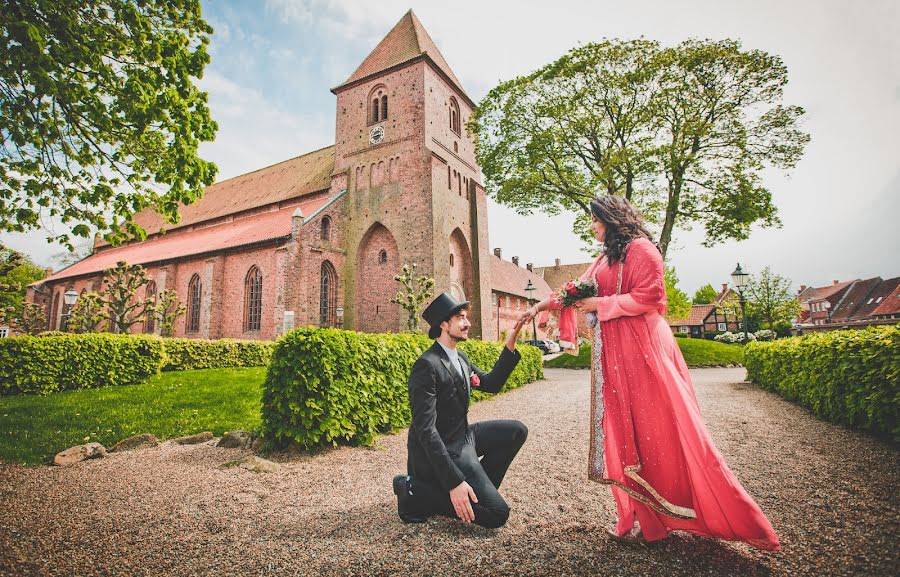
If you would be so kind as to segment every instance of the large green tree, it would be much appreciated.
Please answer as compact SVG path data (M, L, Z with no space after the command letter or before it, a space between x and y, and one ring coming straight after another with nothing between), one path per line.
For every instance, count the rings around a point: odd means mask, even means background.
M748 316L753 315L765 322L765 328L773 330L779 325L788 324L797 317L800 311L800 306L797 294L793 289L791 280L772 272L770 267L765 267L759 274L751 276L745 290L745 295L747 300Z
M0 310L4 311L7 317L16 318L21 315L25 300L27 286L44 278L46 271L33 263L26 255L0 244Z
M691 302L687 295L677 287L679 280L675 268L671 266L666 266L664 270L664 275L667 303L667 317L670 319L684 319L689 316L692 308Z
M712 304L719 293L713 288L711 284L706 284L697 290L692 300L693 304Z
M781 103L788 72L779 57L756 50L743 50L737 41L687 41L670 49L648 40L610 41L581 46L529 75L501 83L480 102L467 127L476 136L476 149L490 196L525 215L537 210L554 215L564 210L577 212L575 233L588 241L588 201L599 194L619 194L628 198L660 227L660 247L665 257L675 227L700 223L707 231L707 246L728 238L746 239L753 223L771 226L780 224L770 191L761 184L761 171L768 166L786 170L794 167L810 137L797 127L804 110Z
M199 0L5 0L0 17L0 230L23 231L41 227L44 222L59 222L72 231L57 230L51 238L72 247L72 235L87 237L95 230L111 243L147 233L132 221L134 213L151 207L171 222L177 222L179 203L192 203L215 178L216 166L198 157L198 143L213 140L217 127L210 117L206 94L194 86L210 59L206 50L212 29L202 18Z

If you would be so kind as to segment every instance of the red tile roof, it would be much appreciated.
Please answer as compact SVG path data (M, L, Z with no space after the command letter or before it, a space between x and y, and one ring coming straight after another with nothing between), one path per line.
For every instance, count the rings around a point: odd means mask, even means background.
M845 281L822 287L808 287L798 294L798 299L802 305L814 300L827 298L831 296L835 293L843 289L849 285L851 281Z
M885 280L875 287L868 296L866 302L861 305L853 319L860 319L874 316L877 314L891 314L896 311L896 304L892 304L891 295L895 293L897 288L900 283L900 277Z
M850 286L831 314L831 318L832 322L843 322L857 317L858 309L868 300L870 292L883 280L879 277L869 279L854 281Z
M42 282L53 281L83 275L97 273L112 267L119 261L145 265L149 263L211 252L288 236L291 232L292 215L297 208L301 208L307 223L315 213L335 197L319 196L302 204L256 214L192 230L175 231L143 241L112 248L105 248L46 279Z
M492 284L492 290L513 295L541 300L549 296L552 290L542 277L510 262L502 260L494 255L489 255ZM530 297L524 290L530 280L536 289Z
M695 304L692 307L688 317L684 319L667 319L668 324L675 327L682 326L698 326L703 325L706 318L713 310L716 305L712 304L699 305Z
M151 210L145 210L135 215L135 222L144 228L150 235L162 229L172 230L201 222L218 218L273 203L279 202L329 188L334 167L334 145L251 172L219 182L207 188L201 198L191 205L183 205L179 210L181 218L179 224L169 225L157 214Z
M900 281L889 295L883 299L881 304L872 312L872 316L888 315L900 313ZM899 279L890 279L894 281Z
M462 85L412 10L409 10L344 83L332 90L335 91L346 85L356 82L377 74L385 70L426 54L434 63L455 85L462 93Z

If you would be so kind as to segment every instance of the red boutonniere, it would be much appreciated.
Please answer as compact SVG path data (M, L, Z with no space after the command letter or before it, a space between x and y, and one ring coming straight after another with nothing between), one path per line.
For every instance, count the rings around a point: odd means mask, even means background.
M477 374L473 372L470 377L470 382L472 387L479 387L480 385L480 380Z

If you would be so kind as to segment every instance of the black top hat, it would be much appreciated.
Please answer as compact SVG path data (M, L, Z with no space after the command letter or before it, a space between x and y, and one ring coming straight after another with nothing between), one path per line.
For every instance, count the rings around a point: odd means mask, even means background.
M430 325L430 329L428 333L429 338L434 339L438 338L441 333L440 323L444 321L447 321L463 308L469 305L469 301L457 302L450 293L444 292L432 301L427 308L423 311L422 316Z

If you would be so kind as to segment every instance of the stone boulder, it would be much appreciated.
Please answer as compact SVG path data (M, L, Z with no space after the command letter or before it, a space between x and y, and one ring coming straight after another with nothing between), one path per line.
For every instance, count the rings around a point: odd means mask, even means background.
M81 445L74 446L59 453L54 457L53 464L59 466L68 466L87 459L107 457L107 451L105 447L99 443L93 442Z
M126 451L149 447L154 447L159 445L159 440L153 434L145 433L130 437L119 442L110 449L109 452Z
M255 433L247 431L238 430L225 432L224 434L217 444L216 447L246 449L251 447L251 446L254 441Z
M258 473L263 473L276 472L281 469L281 465L261 458L257 456L248 456L241 460L239 464L239 467Z
M198 434L172 439L173 442L180 445L189 445L198 444L210 441L214 439L212 432L206 431Z

